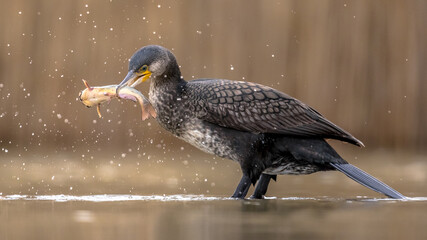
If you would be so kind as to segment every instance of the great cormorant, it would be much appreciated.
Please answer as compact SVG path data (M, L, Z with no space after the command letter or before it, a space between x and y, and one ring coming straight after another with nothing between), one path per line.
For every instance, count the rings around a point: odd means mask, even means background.
M324 117L317 111L300 101L273 88L254 83L221 79L200 79L186 82L183 78L174 55L164 47L153 45L143 47L134 53L130 60L128 74L116 90L126 85L133 87L151 78L149 100L156 111L158 123L169 132L206 152L236 161L240 164L243 175L232 197L244 199L252 182L256 186L252 198L262 198L266 192L271 179L276 179L277 174L309 174L319 171L338 170L357 182L375 191L396 199L406 199L403 195L375 178L347 162L324 140L335 139L363 147L363 143Z

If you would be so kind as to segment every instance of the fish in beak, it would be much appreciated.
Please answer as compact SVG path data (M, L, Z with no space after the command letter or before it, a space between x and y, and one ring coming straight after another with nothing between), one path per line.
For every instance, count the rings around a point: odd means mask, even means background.
M117 96L119 93L120 89L126 86L133 88L140 84L140 83L144 82L150 78L152 74L152 72L148 70L148 66L144 65L136 71L132 70L129 71L124 79L121 83L117 85L116 92Z
M118 94L120 89L124 87L125 86L130 86L137 81L137 76L135 72L130 70L124 79L121 83L117 85L116 92L116 94Z
M86 88L79 93L79 100L87 107L97 106L97 111L100 118L102 117L100 110L101 103L108 102L114 98L125 99L140 103L142 113L142 120L147 120L150 116L154 118L157 116L156 112L147 98L140 92L132 87L124 85L119 88L120 85L110 85L106 86L90 87L86 80L82 80ZM122 89L118 95L117 93L117 89Z

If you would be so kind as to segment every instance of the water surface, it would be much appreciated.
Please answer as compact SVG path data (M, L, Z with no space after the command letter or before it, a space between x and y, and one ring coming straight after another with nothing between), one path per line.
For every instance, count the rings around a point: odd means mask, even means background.
M68 155L53 155L46 158L35 157L3 158L0 174L0 239L48 239L191 239L389 239L427 239L427 164L423 156L380 155L376 154L357 155L362 161L355 159L351 162L387 183L410 198L407 202L390 199L363 187L338 172L325 172L304 176L279 176L277 182L272 182L265 200L235 200L229 198L242 175L237 165L229 160L216 159L204 154L179 157L160 154L149 159L143 159L130 157L118 158L107 154L94 156L91 160Z
M286 197L261 200L235 200L225 197L212 197L201 195L91 195L83 196L61 195L28 196L20 195L8 195L0 197L0 239L7 239L425 239L427 235L427 198L420 198L407 201L399 201L387 199L360 198L354 199Z

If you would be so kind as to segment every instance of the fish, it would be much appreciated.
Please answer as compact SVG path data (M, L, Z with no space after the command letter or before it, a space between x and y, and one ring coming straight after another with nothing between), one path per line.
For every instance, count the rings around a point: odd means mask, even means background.
M79 92L79 100L87 107L97 106L97 112L100 119L102 116L100 110L100 105L105 102L109 102L110 100L114 98L130 100L134 102L138 102L140 104L142 112L142 120L145 120L151 117L156 118L157 114L154 108L146 97L140 92L134 88L127 86L121 88L119 94L116 93L116 89L118 85L111 85L91 87L86 80L83 79L83 82L86 87L87 88Z

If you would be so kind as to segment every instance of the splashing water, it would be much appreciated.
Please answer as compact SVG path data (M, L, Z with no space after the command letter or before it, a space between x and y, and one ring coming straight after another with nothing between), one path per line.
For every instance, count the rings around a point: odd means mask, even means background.
M209 197L202 195L131 195L113 194L91 195L73 196L75 195L65 195L61 194L59 195L12 195L0 196L0 201L26 200L27 201L43 201L66 202L78 201L91 202L109 202L132 201L149 201L172 202L201 201L210 201L233 200L237 200L229 197ZM265 200L290 201L332 201L330 202L339 201L355 201L362 202L367 201L371 202L382 201L427 201L427 197L413 197L403 200L399 200L388 198L368 198L362 197L355 199L318 198L298 197L275 198L277 197L266 197ZM249 200L252 201L263 201L261 200Z

